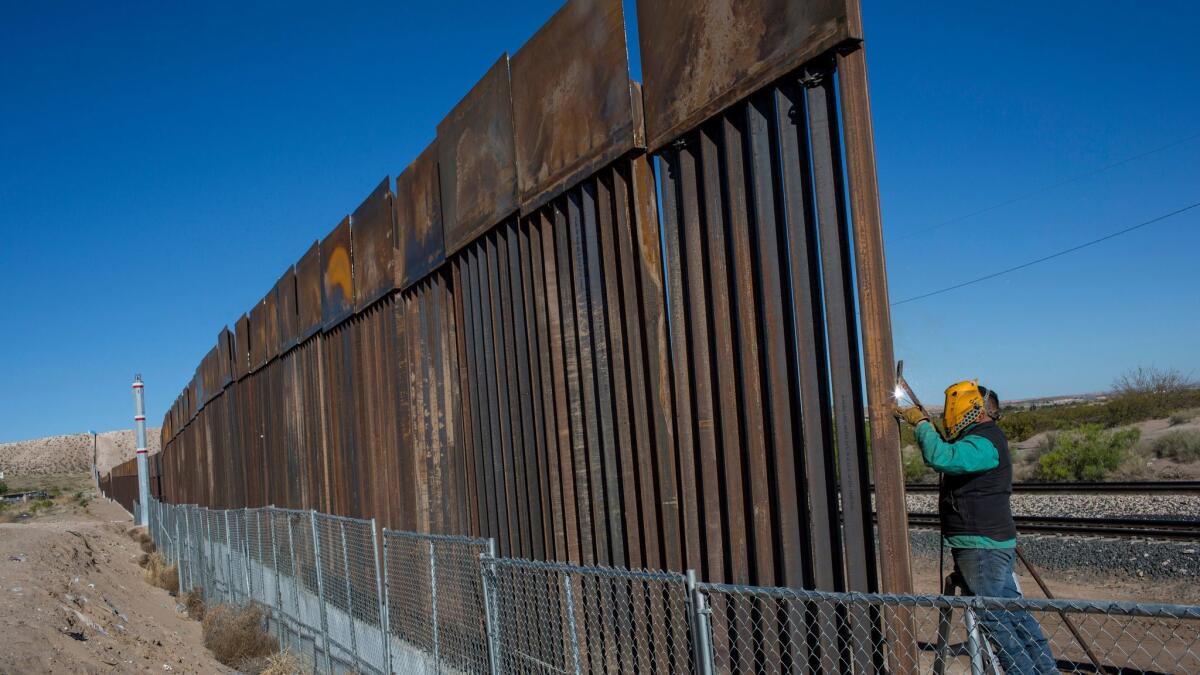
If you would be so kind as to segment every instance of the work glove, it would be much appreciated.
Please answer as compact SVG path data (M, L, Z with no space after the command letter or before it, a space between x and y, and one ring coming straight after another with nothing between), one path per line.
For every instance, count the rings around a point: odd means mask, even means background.
M894 408L893 413L898 420L904 421L915 427L922 421L928 421L927 415L919 408L914 405L909 407L900 407Z

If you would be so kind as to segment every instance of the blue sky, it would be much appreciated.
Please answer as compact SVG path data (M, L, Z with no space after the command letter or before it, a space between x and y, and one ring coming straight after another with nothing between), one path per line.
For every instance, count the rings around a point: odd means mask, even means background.
M140 370L147 381L149 419L156 424L220 329L252 305L311 242L332 228L385 175L394 175L433 138L436 124L503 50L515 51L557 7L557 2L467 3L299 3L2 3L0 11L0 303L7 321L0 335L0 441L131 425L131 375ZM1179 30L1200 25L1200 10L1189 3L1146 3L1134 12L1124 3L1011 3L999 6L866 1L864 9L892 298L898 300L1007 267L1199 201L1200 139L927 232L929 227L1200 132L1200 51ZM1104 389L1121 370L1142 363L1200 372L1200 285L1196 277L1200 209L1070 256L966 289L894 308L895 346L920 394L933 400L948 381L977 375L1011 397Z

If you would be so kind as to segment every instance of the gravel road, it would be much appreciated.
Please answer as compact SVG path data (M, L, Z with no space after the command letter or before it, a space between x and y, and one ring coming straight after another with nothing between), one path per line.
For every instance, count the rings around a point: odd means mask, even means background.
M1011 499L1014 515L1030 516L1111 517L1158 517L1200 520L1200 497L1186 495L1137 495L1127 494L1087 495L1055 494L1051 495L1033 494L1014 494ZM933 513L937 511L937 497L933 494L907 494L909 512L922 512Z

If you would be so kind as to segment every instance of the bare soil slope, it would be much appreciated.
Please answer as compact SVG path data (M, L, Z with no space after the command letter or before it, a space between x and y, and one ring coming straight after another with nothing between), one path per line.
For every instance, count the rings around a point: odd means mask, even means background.
M0 673L89 673L136 672L229 673L202 645L201 626L176 610L176 599L163 590L147 585L137 561L142 551L126 532L132 527L129 517L118 505L99 499L83 507L59 505L45 514L0 527Z
M93 441L89 433L54 436L0 444L0 471L4 471L7 476L78 472L89 472L92 463ZM101 474L107 473L112 466L134 457L136 448L135 434L132 429L98 433L96 441L97 462ZM158 452L160 443L159 428L147 428L147 448L151 454Z

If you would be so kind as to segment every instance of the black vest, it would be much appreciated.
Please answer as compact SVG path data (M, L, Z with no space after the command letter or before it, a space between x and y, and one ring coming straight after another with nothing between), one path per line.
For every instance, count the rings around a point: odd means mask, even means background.
M962 437L977 436L985 438L997 448L999 466L983 472L959 475L944 475L939 497L939 512L943 536L962 535L981 535L999 541L1005 541L1017 537L1009 500L1012 490L1012 465L1006 438L995 422L989 421L970 428Z

